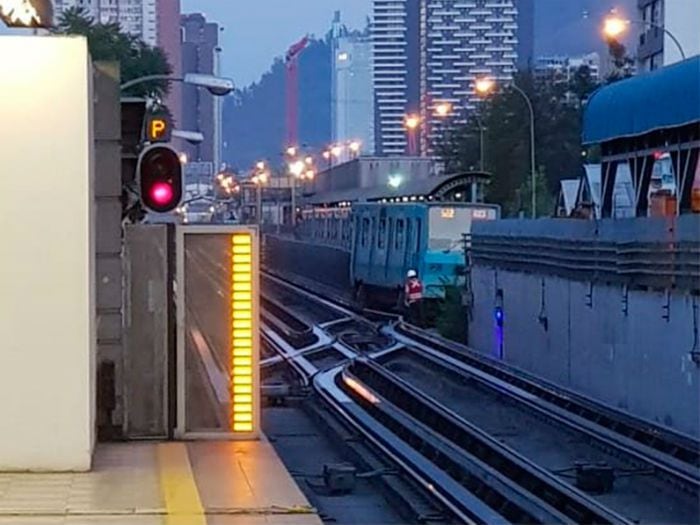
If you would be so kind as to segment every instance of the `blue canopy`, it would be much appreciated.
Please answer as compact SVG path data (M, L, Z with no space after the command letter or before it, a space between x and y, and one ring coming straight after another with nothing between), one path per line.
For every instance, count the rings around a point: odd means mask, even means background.
M583 144L594 144L601 143L614 139L642 135L656 130L677 127L700 121L700 55L655 71L615 83L601 88L593 94L589 100L584 114L583 137Z

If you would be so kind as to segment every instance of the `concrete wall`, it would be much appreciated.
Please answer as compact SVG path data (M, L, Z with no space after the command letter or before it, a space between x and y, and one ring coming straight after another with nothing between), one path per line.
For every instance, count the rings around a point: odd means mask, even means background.
M309 279L315 280L327 286L335 287L343 291L351 290L349 277L350 263L350 256L349 252L328 246L324 246L274 235L264 235L263 264L276 271L293 273Z
M121 195L122 191L121 152L120 72L118 63L95 63L94 68L94 94L95 183L94 188L96 210L96 278L97 352L98 366L107 363L114 365L115 379L122 377L123 346L122 333L122 230L121 226L122 212ZM106 392L98 398L98 427L106 437L110 437L113 426L120 426L123 419L123 410L120 381L114 381L115 392ZM108 378L100 375L101 386L109 384Z
M693 346L693 315L698 316L692 301L700 303L700 299L681 292L668 294L663 291L629 291L625 314L625 295L622 286L592 286L586 282L477 266L473 271L474 305L470 333L470 345L482 352L497 356L497 334L494 319L496 289L503 289L505 360L513 365L638 416L695 436L700 435L700 369L689 357ZM539 318L547 320L547 330Z
M94 443L95 381L94 265L92 123L91 66L84 38L1 36L0 41L0 116L1 195L2 257L0 268L0 461L0 470L84 470L90 467Z

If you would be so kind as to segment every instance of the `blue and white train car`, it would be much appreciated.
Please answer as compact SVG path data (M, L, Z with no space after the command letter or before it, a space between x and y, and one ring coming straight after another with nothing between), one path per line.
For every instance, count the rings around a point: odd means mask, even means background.
M462 284L465 271L465 259L463 247L463 234L469 234L475 221L500 219L500 207L496 205L457 203L422 203L357 203L352 206L350 282L354 284L356 297L361 302L368 300L395 304L400 300L406 274L410 268L416 270L424 285L426 298L440 298L444 296L446 285Z

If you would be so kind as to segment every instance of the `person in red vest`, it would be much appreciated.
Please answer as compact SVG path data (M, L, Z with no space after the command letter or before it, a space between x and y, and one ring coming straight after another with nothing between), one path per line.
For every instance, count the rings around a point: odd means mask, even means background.
M418 326L422 326L422 310L423 286L417 275L416 271L412 269L407 272L407 277L404 292L404 301L408 311L409 322Z

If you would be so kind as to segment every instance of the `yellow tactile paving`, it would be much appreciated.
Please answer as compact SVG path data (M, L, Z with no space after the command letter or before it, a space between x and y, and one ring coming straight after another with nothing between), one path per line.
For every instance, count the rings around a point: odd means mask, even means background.
M167 514L164 525L206 525L206 520L199 494L191 469L186 445L182 443L159 444L157 450L161 488Z

